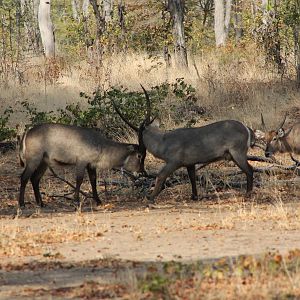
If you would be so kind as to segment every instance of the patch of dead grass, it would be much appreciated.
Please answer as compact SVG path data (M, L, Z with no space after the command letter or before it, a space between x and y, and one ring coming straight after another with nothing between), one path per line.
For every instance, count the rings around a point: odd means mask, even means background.
M58 222L52 223L49 227L49 223L44 229L42 223L40 228L37 228L28 224L18 224L18 219L14 220L11 224L2 224L0 232L0 257L27 256L33 256L48 253L49 247L55 244L61 244L71 242L81 242L101 238L108 229L104 227L99 227L95 220L80 214L75 215L75 222L68 223L66 222Z

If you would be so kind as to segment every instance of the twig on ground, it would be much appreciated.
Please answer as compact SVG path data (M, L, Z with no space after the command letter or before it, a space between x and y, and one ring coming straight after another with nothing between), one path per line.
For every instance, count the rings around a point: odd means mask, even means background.
M296 167L300 166L300 161L299 161L293 157L293 156L290 152L290 157L295 163Z
M258 156L248 155L247 158L247 160L254 161L263 162L274 163L281 164L273 158L268 158L260 156Z
M272 165L267 167L262 168L258 168L254 167L254 172L260 173L264 173L268 175L271 175L275 173L285 173L285 171L294 171L295 174L299 176L300 174L300 169L296 167L298 166L297 165L287 166L275 164Z
M71 183L65 179L56 174L54 170L49 166L49 168L51 172L55 178L59 179L67 184L74 189L75 189L75 186ZM78 191L84 196L88 198L89 196L88 194L80 190Z

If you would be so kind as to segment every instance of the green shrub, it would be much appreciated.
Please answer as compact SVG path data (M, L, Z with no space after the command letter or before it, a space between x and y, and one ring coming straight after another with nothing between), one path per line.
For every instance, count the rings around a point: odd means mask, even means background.
M8 124L10 116L13 112L12 108L10 106L9 108L4 111L4 112L0 117L0 141L7 140L9 140L16 136L16 129L12 128L9 127Z
M30 121L29 126L50 122L55 122L65 124L73 124L78 126L94 128L99 128L109 136L122 136L129 130L115 111L113 105L113 101L117 105L127 119L133 124L138 127L146 116L147 106L143 90L137 91L128 91L126 88L122 87L112 87L107 90L101 90L99 89L90 95L83 92L80 93L80 97L86 99L88 105L84 108L78 103L69 104L65 107L57 110L48 112L40 111L33 105L25 101L21 103ZM195 106L199 108L196 103L195 89L190 85L184 82L184 78L179 78L173 83L166 83L152 87L148 92L151 104L151 116L163 119L167 117L173 119L176 124L185 122L188 127L193 125L202 114L195 110ZM168 97L175 99L166 103Z

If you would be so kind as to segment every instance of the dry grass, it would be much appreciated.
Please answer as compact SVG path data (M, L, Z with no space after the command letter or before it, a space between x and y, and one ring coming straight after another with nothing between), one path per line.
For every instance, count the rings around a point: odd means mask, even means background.
M102 237L105 231L107 231L107 227L98 224L95 217L90 216L86 216L78 212L75 216L72 221L61 218L55 220L55 222L48 221L46 226L41 226L35 223L32 225L19 221L19 217L16 217L10 224L2 223L0 228L1 232L0 237L0 258L9 257L16 257L42 255L46 257L52 244L59 244L68 243L72 241L82 242ZM39 216L39 211L35 216Z
M91 93L98 87L106 89L112 86L123 86L131 90L139 90L141 82L146 88L166 82L174 82L176 78L183 77L185 81L196 88L198 99L198 104L210 108L214 119L234 118L246 122L249 126L257 127L259 123L259 115L261 111L265 114L266 122L272 126L280 119L283 111L291 109L298 104L299 94L292 82L281 78L272 66L266 64L263 57L254 47L246 49L223 49L213 50L201 56L190 57L190 66L189 70L180 69L174 65L170 69L166 69L162 58L151 58L142 53L120 54L105 58L101 68L83 61L79 63L66 62L62 59L46 64L43 59L30 59L23 62L24 66L28 71L24 73L24 85L17 85L12 81L6 88L2 87L2 111L8 104L18 108L18 102L25 100L35 104L42 110L54 110L69 103L79 102L84 105L84 100L78 96L81 91ZM20 112L18 120L24 116ZM167 128L173 124L165 124ZM45 81L45 73L48 76ZM167 99L171 102L175 99Z
M18 180L16 176L19 171L15 158L1 159L1 200L0 207L3 213L0 222L0 257L4 259L17 257L21 259L31 256L39 260L47 259L62 260L68 259L58 249L69 244L82 244L102 240L109 244L111 234L128 234L131 242L139 245L153 239L167 236L181 232L190 232L208 235L213 232L213 239L231 232L245 232L251 230L260 234L262 229L280 234L294 232L300 230L300 208L294 203L299 197L299 187L294 174L268 176L263 174L256 176L255 181L262 185L255 188L254 195L250 202L243 199L244 189L221 188L214 183L213 172L217 172L219 177L229 186L233 180L221 172L229 166L223 163L199 171L207 177L207 189L205 200L196 204L189 201L190 191L190 184L181 184L163 191L158 198L158 202L171 207L164 210L161 217L147 227L143 226L152 213L142 208L140 203L132 208L123 189L107 199L109 206L101 207L96 214L66 213L59 217L55 211L62 208L56 205L52 212L38 212L27 219L25 214L7 222L15 210L17 195ZM41 59L24 61L24 84L20 86L11 81L8 86L2 88L2 102L0 111L10 104L17 108L20 101L26 100L37 105L42 110L54 110L68 103L83 101L79 96L80 91L91 93L98 87L105 88L122 85L130 90L140 89L140 83L148 88L166 81L173 82L177 77L182 77L196 88L199 105L208 107L212 113L213 120L228 118L238 119L255 128L259 126L259 112L264 112L266 122L270 127L276 125L284 111L290 112L290 123L299 116L299 111L295 108L299 103L299 93L290 81L284 79L281 83L279 76L270 66L266 66L262 56L253 48L236 53L233 49L216 50L191 59L190 71L185 71L175 67L166 70L162 59L150 59L147 55L134 53L106 58L103 63L103 67L99 69L85 62L74 64L68 64L62 59L45 66L45 62ZM240 276L238 267L233 271L233 275L226 277L223 272L216 271L212 276L194 277L173 282L167 289L167 295L185 299L260 299L300 297L299 271L284 270L284 264L281 259L281 272L271 272L262 268L250 276ZM84 293L87 299L95 298L102 293L106 295L132 297L163 299L165 294L140 293L135 290L130 292L123 287L114 288L90 282L77 287L54 291L29 289L23 291L23 295L29 297L33 295L49 295L65 297L81 297ZM66 187L61 183L53 183L53 179L48 178L41 184L47 196L52 193L64 194ZM125 223L115 229L110 218L110 212L126 209L131 212ZM155 172L162 164L149 155L147 159L147 167ZM178 211L183 212L174 222L169 223L163 219L163 214L171 214ZM12 123L26 121L23 113L19 111ZM136 142L136 138L131 132L121 140ZM45 199L51 210L56 199ZM27 192L33 204L32 188L28 184ZM166 128L175 127L171 119L164 123ZM236 182L245 181L244 175L237 175ZM288 165L289 159L285 156L280 156L281 160ZM197 213L191 219L185 211ZM291 179L290 183L283 184L282 179ZM198 125L206 124L207 120L201 120ZM144 219L138 219L135 214L143 215ZM49 76L45 82L45 73Z

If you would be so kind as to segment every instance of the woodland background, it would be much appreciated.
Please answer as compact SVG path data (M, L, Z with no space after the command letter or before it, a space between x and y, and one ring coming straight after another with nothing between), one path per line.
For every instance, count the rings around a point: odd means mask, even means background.
M245 179L230 162L219 162L203 168L197 176L203 201L190 201L190 184L183 169L170 178L168 187L159 195L157 209L147 209L142 199L152 181L133 187L133 181L114 170L102 173L96 186L105 204L96 208L85 198L83 210L74 212L70 196L74 191L49 173L44 176L41 188L46 207L41 210L35 206L33 190L29 187L26 191L26 210L18 210L19 178L21 172L15 139L28 126L49 121L98 128L105 134L121 141L136 142L136 137L117 116L111 104L113 99L132 123L138 124L145 115L145 99L140 83L146 88L151 99L153 113L158 115L164 128L199 126L227 118L238 119L254 129L259 127L262 112L268 128L276 127L287 112L287 126L300 119L300 0L113 0L0 0L0 280L0 299L62 298L112 299L300 299L300 245L299 172L283 168L291 163L289 155L275 154L282 169L265 162L250 162L262 172L255 172L253 197L247 201L243 198ZM157 172L162 162L147 154L146 167L150 174ZM74 170L60 169L58 174L74 183ZM263 149L251 149L249 154L263 156ZM83 191L90 193L87 179L82 186Z
M231 117L244 121L250 125L257 126L260 112L264 112L268 123L273 124L275 114L279 119L283 109L290 110L291 114L298 114L297 103L299 99L300 73L300 0L163 0L150 1L138 0L89 0L50 1L42 0L1 0L0 5L0 55L1 119L0 136L2 140L11 138L16 132L15 125L53 121L83 125L105 127L105 132L118 134L118 123L110 104L112 99L122 104L126 113L137 121L142 117L144 101L140 83L150 90L153 106L160 105L159 114L169 128L184 122L183 126L191 126L202 121Z

